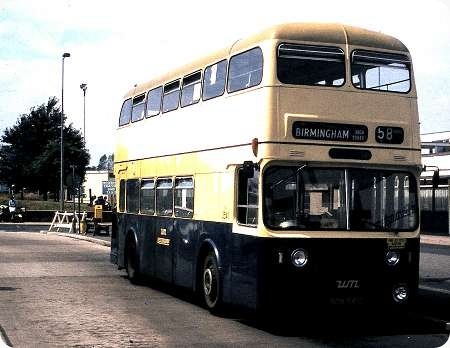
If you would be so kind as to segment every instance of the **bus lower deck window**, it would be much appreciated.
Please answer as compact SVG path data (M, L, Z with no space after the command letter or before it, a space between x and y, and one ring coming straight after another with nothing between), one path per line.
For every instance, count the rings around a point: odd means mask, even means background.
M259 171L255 170L251 177L241 168L238 173L238 193L237 218L238 222L243 224L250 225L257 225L258 213L258 183Z

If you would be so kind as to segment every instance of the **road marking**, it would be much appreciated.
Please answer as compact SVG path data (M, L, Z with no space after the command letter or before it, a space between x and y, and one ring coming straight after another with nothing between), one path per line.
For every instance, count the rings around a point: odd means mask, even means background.
M2 326L0 324L0 348L9 348L13 346L11 342L6 334L6 333Z
M438 288L434 288L427 286L421 285L420 284L419 289L430 291L439 292L443 294L450 295L450 290L442 289Z

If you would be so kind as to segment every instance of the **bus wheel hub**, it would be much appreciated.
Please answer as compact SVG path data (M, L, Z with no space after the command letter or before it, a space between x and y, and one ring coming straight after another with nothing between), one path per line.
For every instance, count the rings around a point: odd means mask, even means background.
M204 280L203 282L205 294L208 295L210 295L212 288L212 284L213 278L212 274L211 269L207 268L209 269L205 269L203 278Z

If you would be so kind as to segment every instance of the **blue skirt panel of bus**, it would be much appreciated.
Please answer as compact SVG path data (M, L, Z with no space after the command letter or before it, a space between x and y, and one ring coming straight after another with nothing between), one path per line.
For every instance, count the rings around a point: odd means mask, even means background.
M221 276L223 302L253 309L262 306L281 304L281 306L305 302L310 304L314 303L313 299L320 303L341 303L392 302L392 287L397 284L406 284L414 292L418 285L419 245L418 239L408 240L404 248L400 250L400 262L395 266L388 266L385 261L385 256L388 246L386 239L342 239L264 238L232 233L232 224L150 216L146 217L122 213L119 217L119 229L118 242L112 237L111 260L120 266L124 266L125 231L134 234L138 245L141 272L176 285L194 290L202 266L202 248L206 245L214 252L217 258ZM291 261L291 253L297 248L304 248L308 254L308 261L304 268L296 268Z
M111 244L117 249L111 249L111 261L118 264L120 268L125 266L124 251L126 240L131 236L135 238L139 252L140 272L145 275L151 276L182 287L195 290L197 285L196 280L202 266L200 256L206 247L215 253L221 273L223 300L231 303L231 266L232 224L181 219L127 214L118 214L118 233L113 232L113 236L117 235L117 241L112 240Z

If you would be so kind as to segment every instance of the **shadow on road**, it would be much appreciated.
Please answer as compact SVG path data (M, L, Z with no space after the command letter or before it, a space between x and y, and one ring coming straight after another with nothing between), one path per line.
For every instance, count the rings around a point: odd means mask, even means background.
M298 337L309 340L314 344L337 347L359 346L370 347L379 347L379 337L387 337L385 340L398 347L440 347L448 340L449 334L444 318L449 312L450 302L446 296L438 297L421 291L416 305L408 310L401 311L370 309L362 309L358 307L335 306L312 309L296 308L290 308L284 311L268 313L259 313L244 311L238 308L228 308L218 314L221 318L238 322L242 324L277 336L290 337ZM197 306L202 306L197 296L191 292L154 279L145 279L139 285L151 288ZM405 335L408 340L405 344Z
M312 346L355 347L441 347L449 338L449 334L442 322L429 319L412 312L403 313L382 311L377 313L354 310L349 310L346 306L339 309L328 310L323 308L315 312L299 310L296 315L293 310L290 314L282 313L267 316L249 317L239 320L241 323L277 336L288 337L298 337L310 341Z

